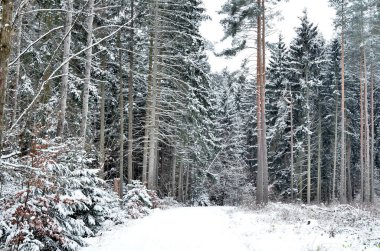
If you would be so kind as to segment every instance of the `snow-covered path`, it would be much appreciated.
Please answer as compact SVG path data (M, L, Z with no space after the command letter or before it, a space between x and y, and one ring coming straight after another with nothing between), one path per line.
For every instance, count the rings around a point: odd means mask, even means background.
M326 251L330 250L341 251L380 250L380 219L364 217L368 213L359 213L355 216L351 216L357 212L340 208L328 211L327 209L314 206L306 207L278 204L272 204L265 209L254 211L244 211L229 207L198 207L176 208L165 210L157 210L151 215L145 218L131 221L126 225L114 226L111 231L105 231L102 235L87 239L90 245L80 251L274 251L278 250L285 251L306 251L313 250ZM353 217L355 225L343 223L349 216Z
M232 208L224 208L206 207L192 208L178 208L167 210L156 211L150 216L143 219L137 220L128 226L121 227L116 230L104 233L103 236L95 238L90 240L92 245L82 250L89 251L127 251L181 251L185 250L200 251L208 251L215 250L222 251L226 250L231 251L243 251L247 250L242 243L237 234L231 226L231 218Z

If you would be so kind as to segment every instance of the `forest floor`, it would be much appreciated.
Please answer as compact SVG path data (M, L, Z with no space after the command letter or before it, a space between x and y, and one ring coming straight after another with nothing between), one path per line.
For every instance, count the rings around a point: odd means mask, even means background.
M227 207L183 207L164 210L156 210L148 217L141 219L128 221L128 224L115 226L96 237L86 239L90 245L80 251L123 251L127 250L134 251L273 251L277 250L286 251L323 251L332 250L336 251L345 250L359 251L364 250L380 250L380 212L374 209L364 210L348 206L337 206L333 207L294 205L271 203L267 207L260 209L256 208L246 209Z

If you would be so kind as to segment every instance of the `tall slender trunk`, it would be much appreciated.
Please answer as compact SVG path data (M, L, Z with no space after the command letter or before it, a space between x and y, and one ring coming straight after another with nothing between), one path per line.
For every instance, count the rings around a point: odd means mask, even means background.
M293 100L291 86L290 87L290 117L291 135L291 147L290 145L291 151L291 196L292 202L294 199L294 190L293 192L294 186L294 137L293 118Z
M151 105L152 97L151 99L152 91L152 87L153 59L153 42L154 37L153 33L150 33L149 59L148 72L148 86L146 102L145 126L144 141L143 153L142 180L143 184L147 185L147 176L148 172L147 172L149 149L149 143L150 117Z
M134 0L132 0L131 3L131 19L130 40L129 63L129 75L128 98L128 183L130 183L130 185L133 178L133 88L134 82L133 78L134 78L133 74L134 66L134 25L133 18L134 20Z
M262 59L261 68L262 72L261 74L262 78L261 87L261 104L262 102L261 108L261 112L262 120L261 118L262 127L261 125L262 133L261 137L262 143L262 151L263 157L262 155L263 171L263 203L267 205L269 196L268 185L269 180L268 171L267 152L266 129L266 119L265 112L266 114L265 105L265 96L266 74L266 58L265 53L266 41L265 37L266 33L265 31L266 29L265 24L266 26L265 15L265 0L262 0L262 27L263 25L262 32L262 44L261 42L262 50Z
M257 91L256 89L257 95L257 150L258 148L257 155L257 177L256 200L257 204L261 204L263 201L263 179L262 152L261 139L262 135L261 110L261 81L262 80L261 75L261 52L262 54L261 45L262 40L261 37L261 27L262 29L261 20L261 15L258 15L257 20L257 28L258 26L257 35L257 74L256 78L257 84ZM261 0L257 0L260 7L261 5Z
M124 91L123 70L122 56L121 43L121 30L118 34L117 45L118 43L119 55L119 87L120 91L119 98L119 115L120 119L119 140L119 179L120 177L119 195L120 199L123 199L124 174Z
M320 203L321 201L321 189L322 185L321 172L321 158L322 140L322 132L321 119L322 121L321 115L319 110L318 132L318 158L317 177L317 203Z
M341 97L341 159L340 186L339 190L340 190L339 196L340 200L340 203L343 204L347 203L346 188L346 175L345 170L346 172L345 152L346 148L345 143L345 58L344 35L344 13L343 15L344 7L344 0L342 2L342 20L341 43Z
M336 100L335 119L335 124L334 143L334 148L333 167L332 186L332 191L331 196L332 194L332 200L335 201L336 197L336 180L337 164L338 138L338 96L336 96Z
M62 67L62 78L61 89L60 110L58 115L57 136L62 138L64 130L64 124L66 116L66 109L68 90L69 61L68 60L70 56L71 38L72 15L73 11L73 4L72 0L67 0L67 8L65 24L65 37L64 42L63 61L66 62Z
M299 195L300 201L302 204L303 198L303 171L304 167L303 169L303 163L304 153L302 150L299 157Z
M99 152L99 156L100 176L101 178L105 179L105 81L101 81L100 86L100 94L101 98L100 107L100 135ZM102 53L101 63L101 67L104 71L106 68L106 53Z
M375 144L374 146L375 140L375 129L374 122L375 124L374 115L374 77L375 79L374 70L374 63L372 63L371 66L371 116L371 144L370 163L370 182L371 192L370 203L374 203L375 192L374 187L374 160L375 156L374 154L374 150Z
M83 97L82 114L82 118L80 130L80 135L83 141L83 148L86 142L87 124L89 101L89 87L91 80L92 57L92 46L93 42L92 37L93 30L94 10L94 0L89 0L88 5L87 29L87 45L88 49L86 51L85 74L83 89Z
M364 172L365 174L364 167L364 140L364 120L363 115L364 115L363 111L364 111L363 105L364 107L363 96L363 75L362 58L362 54L360 53L361 54L360 58L360 160L361 180L361 191L360 189L361 194L360 198L363 203L364 201Z
M179 175L178 180L178 200L181 202L185 201L183 199L183 170L184 169L183 166L183 160L181 160L180 163Z
M18 22L17 41L17 51L16 58L17 56L16 66L15 79L13 88L12 113L11 126L15 123L17 115L18 105L18 94L19 86L21 71L20 72L21 66L21 62L20 57L21 53L22 37L22 25L23 15L20 15L19 18Z
M154 173L155 178L154 181L154 187L158 188L159 174L159 166L161 169L163 165L163 161L162 157L160 162L159 153L160 153L159 148L159 139L160 117L158 112L155 112L156 115L154 127L155 151L154 160L154 168L155 166ZM159 84L161 81L162 75L161 77L162 62L162 44L161 41L158 47L161 48L159 51L158 57L157 68L157 74L155 83L156 91L156 102L155 109L160 111L160 107L161 103L160 104L161 96L162 92ZM159 41L159 39L156 40Z
M365 47L363 45L363 55L364 63L363 61L364 73L363 71L364 77L364 114L365 136L365 187L365 202L370 202L370 190L371 192L370 183L370 142L369 127L369 123L368 102L368 93L367 78L366 57Z
M190 166L187 166L186 171L185 182L185 186L184 201L187 201L189 197L189 190L190 186L188 185L190 185L189 181L190 177Z
M177 152L176 154L176 148L174 145L173 149L172 166L172 195L175 199L176 195L176 163L177 165L176 161L177 155L176 157Z
M0 49L1 47L0 54L0 155L2 150L3 134L5 129L4 112L6 98L7 86L7 80L6 82L8 71L8 60L10 55L11 49L11 43L12 33L13 29L12 24L14 1L12 0L2 0L1 4L2 4L2 11L0 34Z
M156 150L155 152L157 138L156 127L156 115L157 93L157 86L158 64L158 45L159 41L158 40L159 36L158 31L158 0L155 0L154 15L154 32L153 55L153 74L152 78L151 109L150 117L149 146L148 179L148 189L156 189L155 183L156 173L156 167L155 162Z
M351 203L353 199L352 196L352 188L351 171L351 138L349 137L347 137L347 156L346 160L347 174L347 202L350 203Z
M306 69L306 78L307 92L306 96L307 108L307 203L310 204L311 192L311 131L310 106L310 88L308 82L308 69Z
M158 135L157 131L159 131L155 129L155 135L154 140L155 138L154 155L154 175L153 186L156 190L158 188L159 176L158 170L162 167L162 157L160 162L159 153L160 155L159 146ZM156 124L155 128L158 128L158 115L156 115Z

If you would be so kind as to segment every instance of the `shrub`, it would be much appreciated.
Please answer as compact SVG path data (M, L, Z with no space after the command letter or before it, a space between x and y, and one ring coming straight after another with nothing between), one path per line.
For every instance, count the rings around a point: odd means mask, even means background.
M29 177L24 184L27 188L17 193L5 202L4 212L0 219L0 243L3 243L3 247L15 250L35 251L52 250L64 250L69 251L76 250L85 244L82 238L94 235L100 228L102 223L108 216L111 207L117 200L115 195L106 191L103 187L105 182L98 178L95 170L87 168L91 163L91 159L86 158L79 145L75 140L69 140L64 144L58 144L54 142L44 142L35 146L29 158L31 164Z
M127 193L124 197L124 205L127 211L128 217L134 219L141 218L149 214L150 214L151 210L158 207L161 202L157 195L155 191L149 190L139 181L133 181L132 185L128 185L128 189Z

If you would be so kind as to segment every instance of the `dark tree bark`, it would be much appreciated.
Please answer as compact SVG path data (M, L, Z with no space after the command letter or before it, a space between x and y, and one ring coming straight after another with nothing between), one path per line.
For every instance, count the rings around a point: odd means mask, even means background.
M11 50L11 46L12 30L13 30L12 23L13 14L14 2L13 0L2 0L2 17L0 25L1 25L0 30L0 154L2 149L3 135L5 129L4 112L6 98L7 86L7 80L6 82L8 71L8 61L10 54Z

